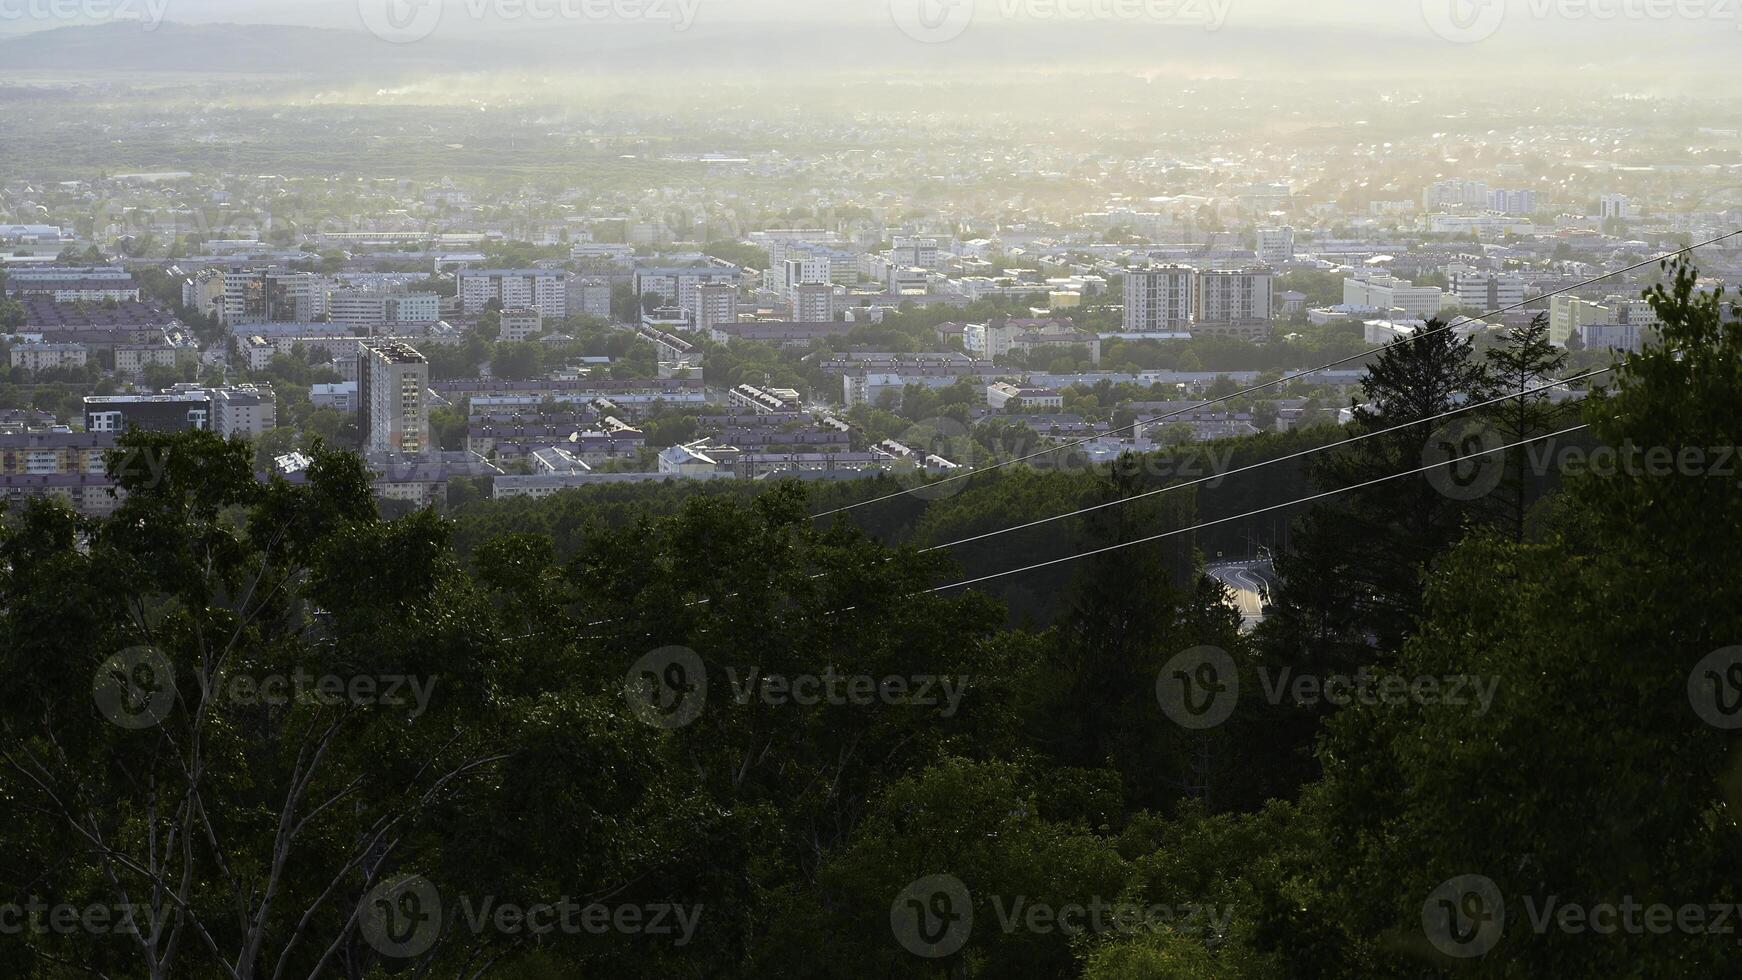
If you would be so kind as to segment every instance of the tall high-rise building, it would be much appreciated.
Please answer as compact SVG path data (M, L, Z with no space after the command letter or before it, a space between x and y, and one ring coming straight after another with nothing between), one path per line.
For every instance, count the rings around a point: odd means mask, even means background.
M1194 334L1216 334L1254 339L1268 336L1272 314L1274 273L1267 269L1244 270L1204 270L1199 272L1195 289L1194 321L1190 329Z
M728 283L698 284L693 291L695 307L691 312L695 329L708 332L716 325L733 323L737 321L738 290L736 285Z
M796 283L792 287L792 299L793 319L798 322L825 322L834 320L835 306L835 286L829 282L815 283Z
M567 287L568 299L567 307L569 312L586 315L608 320L612 315L612 288L608 279L593 277L587 278L576 278L570 281Z
M359 429L364 452L424 453L430 449L429 409L426 397L429 381L429 365L423 355L405 343L394 341L364 341L359 352L357 405Z
M1175 332L1185 330L1192 317L1194 306L1193 294L1196 281L1196 270L1189 266L1165 265L1127 271L1125 278L1125 300L1124 329L1128 332Z
M1620 194L1606 194L1600 196L1598 204L1599 217L1605 220L1613 218L1626 219L1634 217L1632 203L1626 195Z

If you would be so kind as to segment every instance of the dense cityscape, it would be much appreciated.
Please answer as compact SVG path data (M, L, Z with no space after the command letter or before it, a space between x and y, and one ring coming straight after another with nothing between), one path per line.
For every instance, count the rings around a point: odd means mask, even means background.
M1466 977L1728 978L1742 965L1742 575L1742 151L1727 4L1626 0L1296 4L1259 0L721 0L0 0L0 728L0 964L19 978L931 978L935 980L1315 980Z

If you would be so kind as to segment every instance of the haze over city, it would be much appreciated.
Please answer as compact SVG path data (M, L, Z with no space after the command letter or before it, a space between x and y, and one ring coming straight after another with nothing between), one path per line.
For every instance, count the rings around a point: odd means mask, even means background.
M0 0L0 963L29 980L311 977L1186 980L1735 976L1742 905L1742 312L1741 3L1713 0Z

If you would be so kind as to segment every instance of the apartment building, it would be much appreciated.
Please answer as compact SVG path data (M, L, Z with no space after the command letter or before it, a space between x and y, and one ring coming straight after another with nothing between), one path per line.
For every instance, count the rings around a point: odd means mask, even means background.
M571 277L567 271L531 269L511 270L482 270L462 269L457 274L457 294L466 313L478 313L493 301L503 308L537 308L546 318L563 319L568 315L568 282Z
M835 285L827 282L807 282L794 284L790 292L793 322L827 322L835 319L836 305Z
M364 341L358 353L358 421L362 448L367 453L422 453L430 449L429 409L426 396L429 384L429 364L421 353L403 342Z
M1125 280L1124 331L1132 333L1163 333L1184 330L1191 321L1194 307L1193 295L1196 283L1196 270L1190 266L1166 265L1126 271Z
M1256 251L1259 260L1267 265L1279 266L1293 259L1295 252L1295 231L1292 227L1261 227L1256 230Z
M1401 309L1408 317L1425 319L1437 317L1443 304L1444 293L1439 287L1417 286L1410 280L1398 278L1387 273L1369 270L1357 270L1353 276L1344 280L1344 305L1382 310Z
M543 330L543 315L535 308L516 308L501 310L499 340L520 343Z
M637 270L632 281L636 297L643 297L650 293L657 295L666 304L694 313L699 309L699 303L696 292L701 286L730 284L736 288L740 275L737 267L701 266L701 267L655 268Z
M1272 318L1274 274L1266 269L1247 270L1203 270L1199 272L1194 293L1194 317L1189 330L1194 334L1231 336L1254 340L1268 337Z
M689 310L694 330L709 332L717 325L736 323L738 318L738 288L736 283L713 282L697 284L692 291L694 308Z
M209 413L208 419L211 430L226 438L237 437L254 438L277 426L276 399L274 390L268 385L245 384L231 387L214 388L208 391Z
M8 353L11 367L32 371L85 366L88 360L88 350L84 345L73 343L34 343L27 342L14 344Z
M317 320L326 313L324 281L313 273L293 272L274 267L248 268L236 267L223 272L224 296L221 321L225 326L280 322L309 322Z
M433 322L440 319L440 297L433 293L398 293L375 290L346 288L332 290L327 297L327 310L332 321L360 325L406 322Z
M113 511L123 498L107 476L106 456L116 448L115 432L78 432L51 430L0 433L0 502L16 507L31 499L52 498L87 516L103 516Z
M1526 300L1527 288L1522 278L1496 273L1487 273L1470 270L1460 270L1453 273L1450 279L1450 285L1459 305L1467 313L1496 311L1521 305Z

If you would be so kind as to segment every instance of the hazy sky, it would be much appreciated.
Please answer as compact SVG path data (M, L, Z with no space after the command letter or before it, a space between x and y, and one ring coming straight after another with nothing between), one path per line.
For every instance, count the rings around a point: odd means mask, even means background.
M1742 4L1731 0L0 0L0 30L12 32L113 19L160 19L192 23L272 23L355 30L366 26L366 19L392 13L409 22L423 5L443 5L442 32L482 28L542 31L565 22L598 22L597 10L651 10L656 18L683 13L698 23L747 23L889 22L896 17L923 15L942 24L972 8L975 24L1028 21L1039 26L1090 23L1167 22L1239 30L1309 27L1460 43L1510 36L1634 39L1640 42L1721 32L1742 43Z

